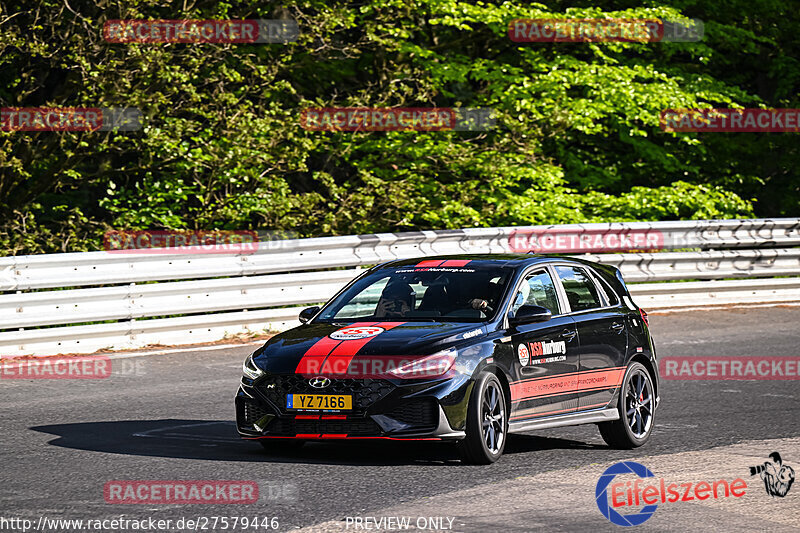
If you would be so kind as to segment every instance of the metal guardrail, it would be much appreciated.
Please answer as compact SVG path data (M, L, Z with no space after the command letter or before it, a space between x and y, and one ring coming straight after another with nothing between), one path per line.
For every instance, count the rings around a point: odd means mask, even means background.
M362 271L358 269L341 270L157 283L141 285L131 284L109 287L0 295L0 324L6 328L32 327L117 319L130 319L207 312L289 306L324 301ZM582 257L619 267L627 281L632 282L783 276L800 275L800 249L775 249L710 252L588 255Z
M394 259L457 253L505 253L539 245L549 251L593 252L597 242L607 249L625 237L661 250L694 249L686 252L580 254L584 258L618 266L629 283L633 298L647 309L800 301L800 279L752 279L779 276L800 276L800 247L800 219L597 224L453 230L289 240L260 243L255 253L165 254L149 250L60 254L0 258L0 308L0 356L33 353L84 353L107 347L122 348L154 344L180 344L216 340L228 334L286 328L296 323L297 305L324 301L360 272L360 268L319 270L369 265ZM749 278L743 280L673 283L642 283L691 279L718 280L726 278ZM122 322L62 326L113 320Z
M468 253L506 253L512 251L527 251L528 235L584 235L593 239L623 235L655 236L657 248L662 250L691 249L709 250L737 248L800 247L800 219L670 222L648 222L464 229L284 240L259 243L257 251L251 254L218 253L210 254L180 254L113 252L97 252L5 257L0 259L0 291L102 285L138 282L238 276L369 265L391 260L439 254ZM585 250L575 250L576 253L597 251L589 244Z
M585 255L580 257L619 267L626 280L632 283L639 282L668 281L688 279L706 279L772 277L800 275L800 248L777 248L754 250L730 250L691 252Z
M335 271L174 282L140 285L131 284L113 287L25 293L0 296L0 324L7 328L29 327L88 322L116 319L132 319L173 315L288 306L326 300L358 274L360 270Z
M213 342L232 334L244 334L267 331L279 331L297 325L297 316L301 308L284 308L252 311L197 315L171 318L37 329L0 333L0 357L31 354L40 355L79 353L88 353L108 349L121 350L154 345L174 345Z
M632 297L637 304L646 309L654 309L663 310L668 309L742 305L753 304L778 304L790 302L800 302L800 278L786 278L743 280L728 280L705 282L690 282L663 284L636 284L628 286Z

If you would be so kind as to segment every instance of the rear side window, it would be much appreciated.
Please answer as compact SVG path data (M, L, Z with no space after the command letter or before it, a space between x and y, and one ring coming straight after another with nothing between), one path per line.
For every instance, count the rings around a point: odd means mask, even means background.
M608 303L609 306L615 306L620 304L619 299L616 294L616 293L611 287L608 282L595 272L593 272L595 278L598 282L598 284L603 295Z
M576 267L562 266L557 266L556 271L565 291L572 311L580 311L602 307L602 301L600 296L594 283L585 270Z

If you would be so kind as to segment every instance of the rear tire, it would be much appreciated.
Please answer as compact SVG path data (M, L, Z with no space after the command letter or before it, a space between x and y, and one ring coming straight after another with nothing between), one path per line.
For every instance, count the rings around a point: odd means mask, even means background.
M466 437L457 444L464 463L472 464L491 464L498 460L503 453L508 433L508 421L505 395L500 381L494 374L484 371L478 376L469 401L466 425Z
M258 441L266 451L273 453L285 453L298 450L307 442L303 440L293 439L271 438L263 438Z
M618 449L632 449L643 445L649 440L654 426L655 404L655 391L652 378L646 368L640 362L632 362L626 371L620 391L617 408L620 416L618 420L598 424L601 436L610 447Z

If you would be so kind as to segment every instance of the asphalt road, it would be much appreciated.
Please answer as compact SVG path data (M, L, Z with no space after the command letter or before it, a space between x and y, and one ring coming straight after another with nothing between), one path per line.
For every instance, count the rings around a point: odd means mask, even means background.
M611 451L603 443L595 426L560 428L510 436L505 455L495 466L462 466L450 446L436 443L313 443L291 454L267 455L257 443L240 441L235 435L233 402L242 360L252 345L208 351L183 351L114 361L115 375L101 380L0 380L0 518L100 519L116 517L170 519L222 516L277 517L282 531L312 526L309 530L343 530L346 517L382 516L384 512L407 513L415 520L420 516L455 518L450 528L457 531L523 531L545 526L555 531L603 531L617 529L592 506L598 473L620 460L645 457L672 477L697 471L700 462L712 476L716 464L730 469L732 458L765 456L779 445L786 461L800 471L800 396L796 381L663 381L654 436L644 448L633 451ZM800 308L784 307L651 315L651 326L660 356L740 355L800 355ZM205 480L256 480L261 488L260 502L249 505L112 505L104 502L103 485L110 480ZM726 519L725 530L750 529L760 523L760 515L706 505L703 509L676 504L640 527L644 530L661 531L714 528ZM772 506L773 530L793 529L781 516L787 508L800 509L800 486L782 500L758 500L753 486L751 507ZM552 490L556 479L578 479L555 496ZM0 531L19 531L8 524L0 521Z

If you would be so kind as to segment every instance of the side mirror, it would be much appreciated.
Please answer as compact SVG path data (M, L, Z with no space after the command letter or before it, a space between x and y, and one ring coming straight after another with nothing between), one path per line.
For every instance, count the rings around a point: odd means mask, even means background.
M320 308L319 306L313 306L315 307L310 307L303 310L299 313L299 321L304 324L308 322L312 318L319 312Z
M552 314L550 310L541 306L533 305L522 305L516 312L513 317L509 317L509 323L513 326L546 321L551 320Z

